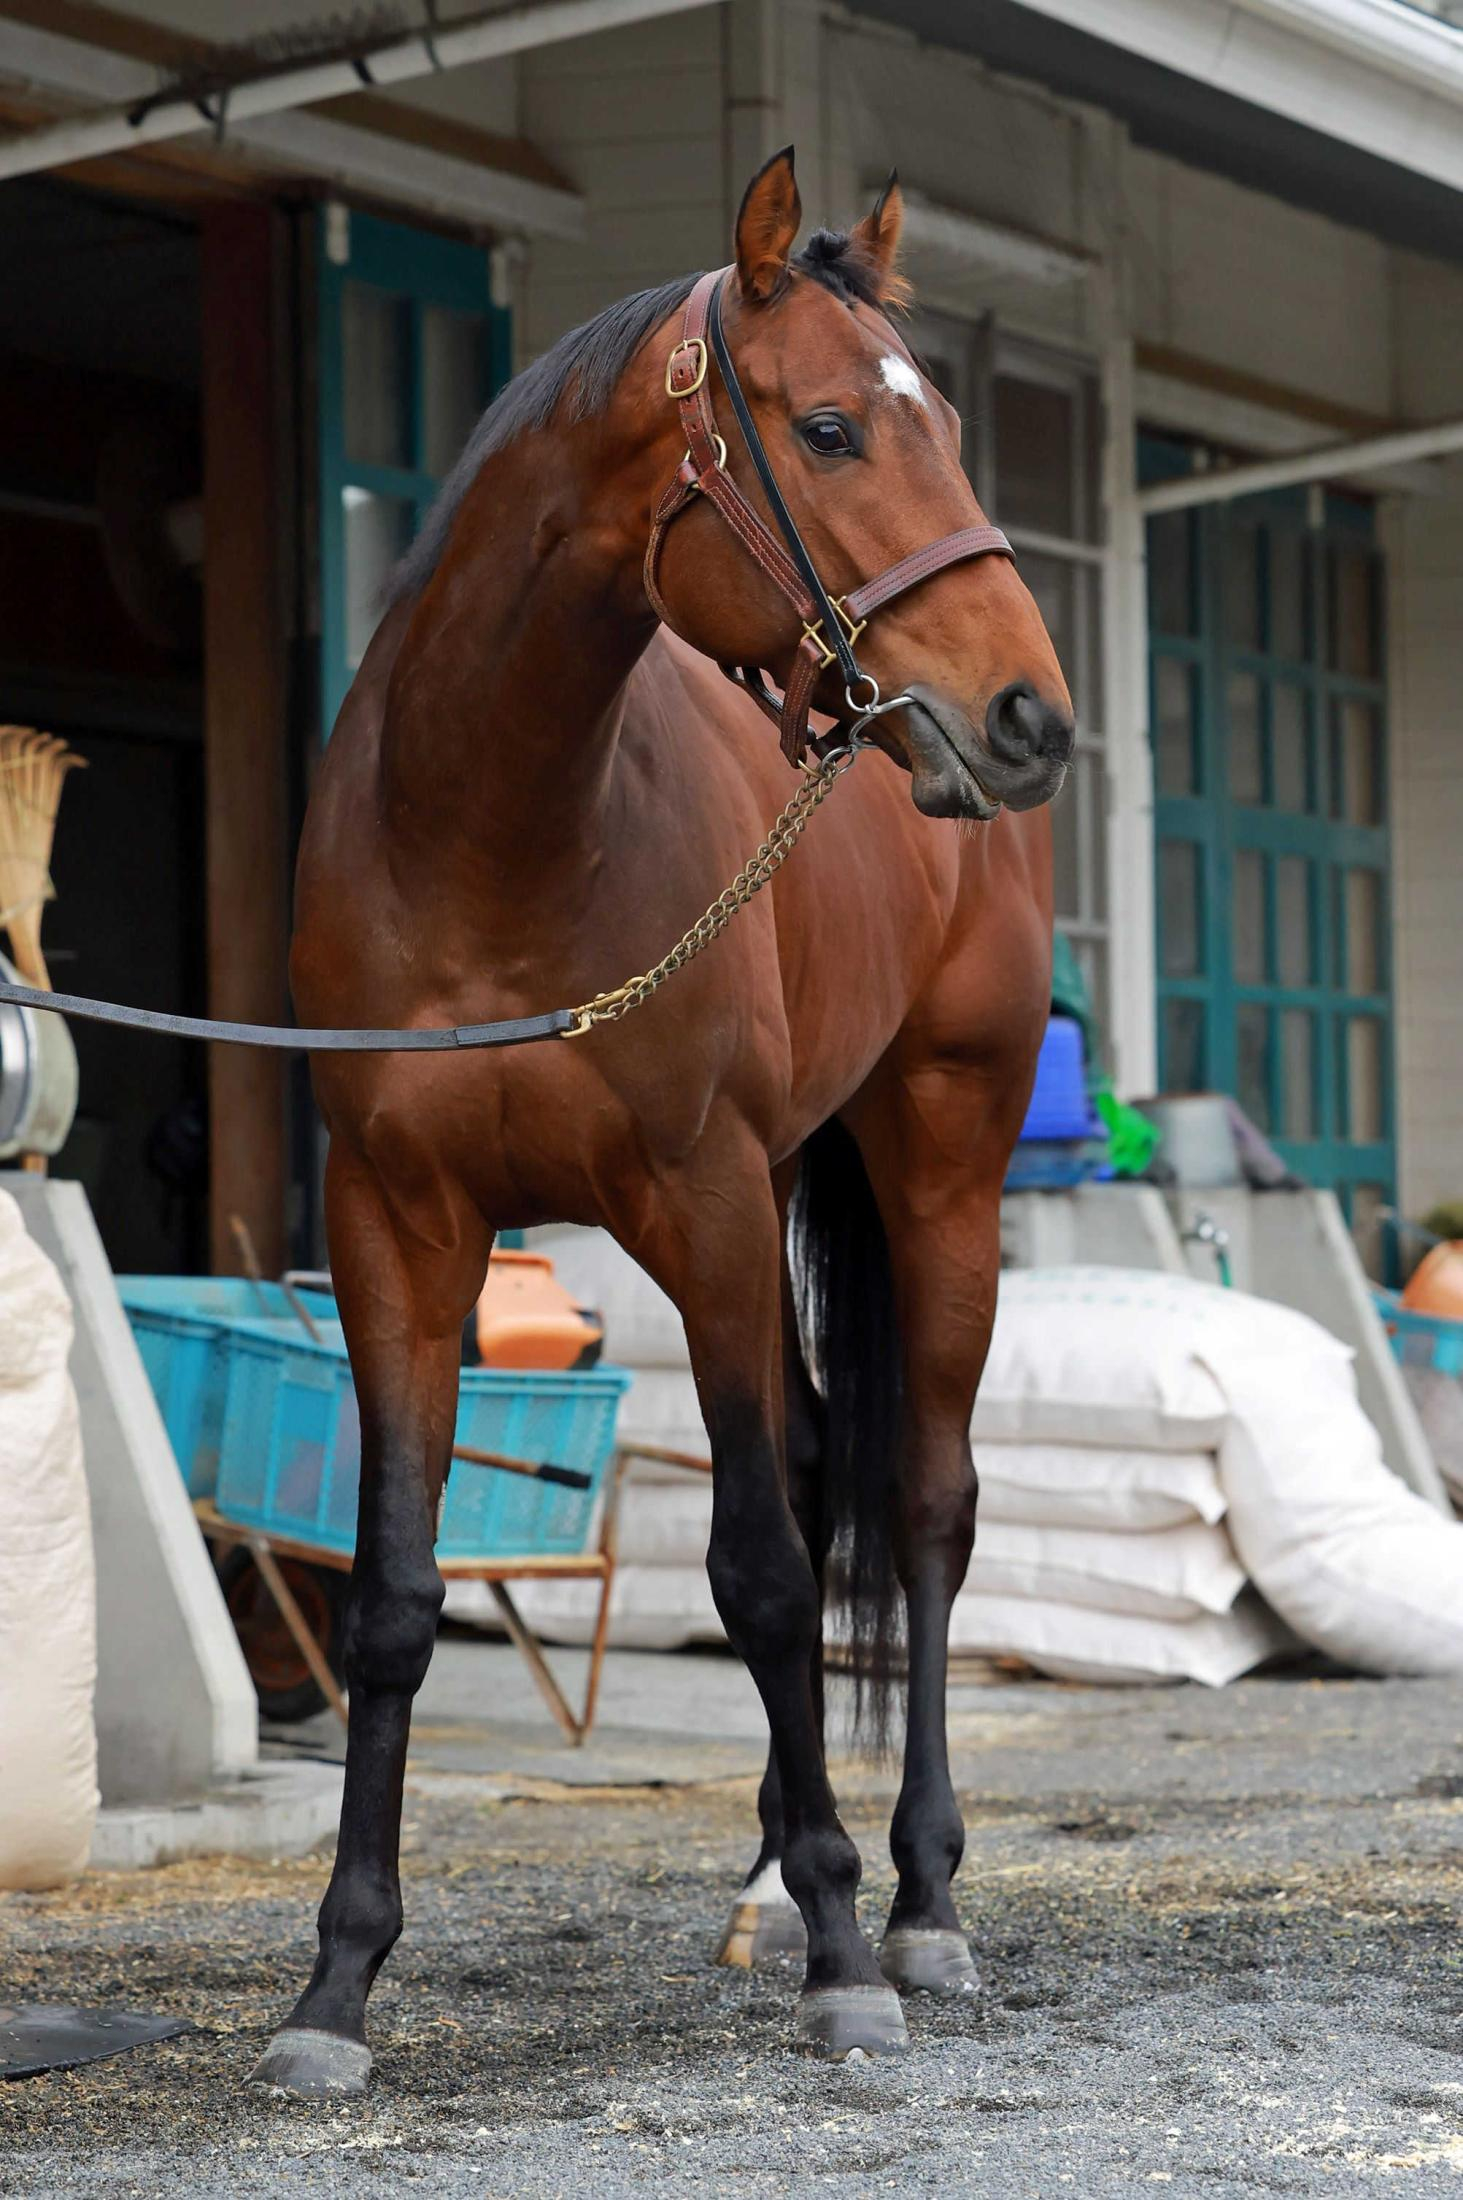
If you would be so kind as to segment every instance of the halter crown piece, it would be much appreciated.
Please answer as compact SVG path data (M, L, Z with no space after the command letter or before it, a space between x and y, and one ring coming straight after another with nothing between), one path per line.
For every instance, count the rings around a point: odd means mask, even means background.
M986 555L1014 556L1005 533L991 525L966 528L938 539L838 598L829 596L777 482L735 370L722 324L721 299L729 268L699 276L686 302L681 334L670 353L665 374L666 394L677 403L686 439L686 453L655 511L644 566L644 583L651 605L665 624L673 626L658 587L658 569L666 528L699 494L707 498L797 613L803 629L782 697L769 688L760 666L722 666L778 728L784 755L796 766L809 746L808 717L818 680L836 663L843 677L845 706L855 735L862 724L909 701L904 695L881 702L878 683L859 666L854 647L874 611L951 564ZM712 355L781 537L780 544L727 470L727 445L718 431L707 378Z

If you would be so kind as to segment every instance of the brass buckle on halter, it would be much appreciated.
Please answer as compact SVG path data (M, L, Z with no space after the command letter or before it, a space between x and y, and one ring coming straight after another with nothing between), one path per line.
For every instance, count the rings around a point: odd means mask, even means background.
M803 625L803 635L819 651L822 666L825 670L836 661L836 651L829 646L823 634L823 622L821 617ZM833 606L843 626L850 647L855 645L867 626L867 620L855 621L847 609L844 598L832 598Z
M705 380L708 369L708 350L705 341L699 337L681 337L673 348L666 366L664 387L667 395L675 399L688 397L700 389ZM673 379L683 353L694 353L696 357L696 371L693 380L680 386Z
M718 471L725 471L727 463L727 446L720 434L713 431L711 441L714 447L715 466ZM683 468L693 463L691 451L688 446L681 463ZM699 476L692 485L699 487Z

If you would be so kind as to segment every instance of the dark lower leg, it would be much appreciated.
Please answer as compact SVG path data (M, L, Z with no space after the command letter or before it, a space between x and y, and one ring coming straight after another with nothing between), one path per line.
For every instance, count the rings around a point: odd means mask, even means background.
M377 1973L400 1933L399 1838L405 1763L413 1699L428 1668L444 1591L432 1552L432 1518L420 1462L395 1461L382 1473L378 1530L362 1542L352 1580L345 1663L350 1703L346 1769L336 1861L319 1917L320 1953L290 2024L364 2041L366 1998Z
M820 1628L819 1598L812 1567L782 1490L770 1431L745 1409L720 1409L712 1444L720 1467L708 1567L715 1601L733 1646L748 1666L767 1711L782 1815L782 1876L808 1928L808 1988L879 1984L879 1969L855 1922L854 1899L861 1871L857 1851L839 1822L825 1767L811 1681L811 1663Z
M819 1631L810 1662L810 1678L820 1739L824 1720L824 1676L822 1630L822 1605L828 1538L823 1485L824 1455L824 1406L808 1374L798 1341L790 1293L784 1288L784 1384L788 1502L812 1564L819 1595ZM768 1758L757 1801L763 1841L747 1884L755 1882L768 1866L781 1861L785 1841L784 1814L776 1758L769 1741Z
M954 1907L950 1886L963 1854L964 1830L949 1771L946 1714L947 1645L950 1608L966 1572L973 1541L975 1482L963 1436L949 1447L932 1493L929 1486L930 1459L906 1462L914 1487L909 1496L901 1569L908 1615L908 1709L902 1786L891 1825L890 1848L899 1874L881 1955L886 1974L902 1986L946 1993L972 1991L978 1980Z
M361 1494L346 1629L345 1674L351 1699L345 1777L336 1859L319 1917L319 1954L308 1986L255 2074L262 2081L306 2093L362 2091L370 2058L365 2046L365 2008L371 1985L402 1928L398 1842L412 1702L429 1665L444 1590L434 1557L436 1507L449 1460L457 1396L459 1298L471 1293L471 1274L449 1276L434 1289L413 1290L378 1199L356 1182L340 1190L341 1165L332 1154L331 1246L362 1420Z
M761 1844L717 1951L717 1962L746 1969L767 1958L802 1954L807 1943L803 1920L783 1880L782 1863L786 1840L785 1817L776 1755L770 1744L758 1798ZM788 1501L819 1585L820 1614L818 1636L808 1667L819 1740L823 1727L823 1664L821 1630L821 1587L826 1548L822 1495L822 1404L810 1381L798 1346L790 1299L784 1299L784 1337L791 1340L784 1356Z
M889 1925L955 1929L958 1923L949 1887L963 1853L964 1827L950 1777L946 1717L947 1639L951 1600L946 1553L926 1556L906 1584L908 1623L908 1708L902 1786L891 1824L890 1847L899 1876Z

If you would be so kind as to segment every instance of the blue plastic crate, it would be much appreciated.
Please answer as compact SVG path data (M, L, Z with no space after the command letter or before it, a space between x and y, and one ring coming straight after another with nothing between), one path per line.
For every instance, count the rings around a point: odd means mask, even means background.
M1422 1313L1403 1307L1399 1293L1374 1287L1373 1298L1388 1333L1395 1357L1403 1365L1430 1367L1443 1374L1463 1379L1463 1321Z
M346 1553L354 1549L361 1452L359 1413L343 1342L315 1343L272 1322L241 1322L227 1332L228 1378L216 1503L231 1520ZM562 1465L587 1474L591 1485L582 1492L456 1461L452 1465L436 1543L440 1558L575 1555L585 1550L603 1480L612 1456L618 1405L631 1380L628 1371L603 1363L591 1369L568 1372L466 1368L461 1371L456 1442L533 1462Z
M1102 1147L1078 1140L1049 1140L1023 1139L1014 1150L1005 1179L1005 1190L1012 1191L1067 1189L1111 1175Z
M1034 1088L1020 1136L1021 1142L1085 1141L1102 1135L1102 1126L1093 1109L1087 1091L1081 1026L1067 1016L1050 1017L1038 1058Z
M190 1498L212 1497L216 1485L227 1373L224 1333L233 1320L263 1318L281 1321L298 1334L304 1333L280 1285L229 1278L143 1276L117 1277L118 1290ZM339 1335L334 1302L329 1295L306 1291L298 1294L312 1315Z

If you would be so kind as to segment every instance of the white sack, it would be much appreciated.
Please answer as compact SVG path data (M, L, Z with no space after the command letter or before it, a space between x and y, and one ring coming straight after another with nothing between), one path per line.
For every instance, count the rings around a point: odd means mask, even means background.
M1026 1420L1043 1428L1089 1415L1089 1432L1127 1418L1128 1441L1160 1443L1211 1413L1229 1529L1238 1557L1261 1594L1305 1641L1347 1663L1384 1673L1463 1673L1463 1524L1446 1521L1385 1468L1376 1434L1359 1406L1349 1350L1320 1325L1291 1309L1185 1277L1099 1269L1028 1271L1003 1278L996 1336L1002 1350L995 1398L1021 1419L1020 1383L1030 1386Z
M1223 1393L1195 1351L1196 1304L1187 1295L1189 1279L1158 1272L1076 1267L1006 1272L1000 1280L996 1323L975 1410L973 1432L978 1441L1048 1442L1200 1452L1214 1449L1228 1419Z
M1193 1681L1221 1687L1293 1644L1287 1629L1257 1598L1247 1592L1228 1612L1177 1622L1128 1613L1104 1612L1026 1597L981 1595L965 1591L955 1600L949 1640L952 1650L1018 1656L1053 1677L1113 1684Z
M93 1701L96 1653L94 1560L76 1401L67 1368L73 1325L69 1299L53 1266L26 1233L15 1199L0 1191L0 1887L36 1889L56 1885L82 1871L88 1860L98 1799Z
M713 1603L703 1561L685 1565L620 1565L612 1589L609 1641L612 1647L661 1651L679 1649L693 1643L723 1643L726 1637ZM514 1599L526 1623L548 1643L583 1647L592 1641L600 1593L598 1583L584 1581L524 1580L513 1584ZM450 1619L498 1630L502 1620L485 1584L468 1581L449 1582L444 1610Z
M978 1522L1014 1521L1061 1527L1137 1531L1161 1529L1196 1520L1213 1524L1222 1519L1226 1507L1212 1452L1144 1451L1080 1444L979 1442L973 1451L980 1487Z
M678 1367L633 1364L633 1382L622 1403L617 1424L617 1443L630 1449L638 1439L705 1458L709 1457L709 1444L693 1377L685 1361ZM669 1467L658 1468L647 1462L636 1466L636 1473L643 1478L682 1481L685 1470Z
M997 1525L1007 1523L1057 1530L1088 1530L1151 1541L1151 1531L1214 1524L1223 1518L1224 1503L1213 1455L1108 1451L1094 1447L980 1445L973 1452L980 1485L977 1538L981 1547ZM619 1551L622 1562L655 1565L703 1564L706 1555L711 1521L711 1477L638 1462L626 1474L619 1515ZM1207 1548L1229 1551L1222 1536Z
M642 1479L645 1470L635 1467L628 1475L622 1492L618 1531L620 1565L704 1567L709 1542L712 1505L712 1477L682 1472L676 1480Z
M1243 1351L1227 1340L1208 1347L1231 1400L1231 1423L1221 1448L1221 1471L1230 1500L1229 1524L1240 1558L1264 1595L1306 1641L1343 1663L1382 1674L1463 1674L1463 1523L1446 1520L1384 1467L1378 1436L1358 1403L1349 1355L1318 1329L1308 1354Z
M1246 1582L1225 1530L1198 1521L1148 1534L1058 1528L994 1521L978 1525L974 1556L966 1578L966 1593L999 1597L1021 1597L1180 1622L1229 1611Z

